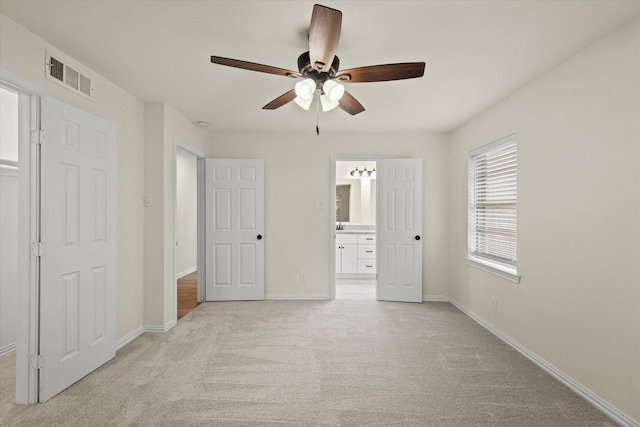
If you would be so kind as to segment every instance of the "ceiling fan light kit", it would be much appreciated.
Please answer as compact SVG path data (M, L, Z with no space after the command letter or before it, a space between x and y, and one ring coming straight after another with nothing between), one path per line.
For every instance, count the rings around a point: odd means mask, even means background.
M245 61L215 56L211 56L212 63L238 68L295 78L303 78L292 89L265 105L262 109L273 110L293 101L305 110L309 110L314 98L315 92L319 92L319 101L324 112L339 107L353 116L362 112L366 109L347 91L342 83L377 82L418 78L424 76L425 62L418 62L378 65L361 67L339 71L340 60L335 54L337 49L341 31L342 15L341 11L316 4L313 8L309 32L309 50L298 57L298 71L289 70Z

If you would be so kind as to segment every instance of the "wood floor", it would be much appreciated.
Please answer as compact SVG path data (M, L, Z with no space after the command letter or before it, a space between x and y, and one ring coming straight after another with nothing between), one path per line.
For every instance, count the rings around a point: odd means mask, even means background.
M179 320L200 304L197 300L197 287L198 273L194 272L182 278L178 279L177 294L177 319Z

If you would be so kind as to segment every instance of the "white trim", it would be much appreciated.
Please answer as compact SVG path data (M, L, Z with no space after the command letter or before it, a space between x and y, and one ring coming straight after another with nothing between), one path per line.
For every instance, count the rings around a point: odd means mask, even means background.
M520 275L514 274L501 268L498 264L493 264L481 259L477 258L472 258L468 257L464 259L466 264L477 268L482 270L493 274L516 283L520 283L521 277Z
M11 86L16 89L23 92L28 92L34 95L40 96L42 97L47 96L47 90L40 86L35 84L28 80L3 68L0 68L0 81Z
M144 329L142 325L128 334L121 338L116 341L116 351L118 351L144 333Z
M423 295L422 297L422 301L427 302L449 302L449 297L445 295Z
M471 157L484 152L489 151L502 146L502 145L513 144L517 144L518 140L517 139L517 133L513 133L509 135L492 142L484 145L475 149L469 151L468 156Z
M537 365L560 382L568 387L612 419L623 426L636 427L640 427L640 424L596 394L544 359L515 340L457 301L453 298L449 297L449 302L473 320Z
M281 295L275 294L273 295L269 294L265 294L265 300L332 300L331 295L312 294L298 295Z
M197 271L198 271L198 267L196 266L179 273L176 275L176 279L180 279L184 277Z
M174 321L169 322L163 326L155 325L144 325L143 328L143 332L147 333L163 333L167 332L173 328L177 323L178 322L174 320Z
M15 342L10 344L9 344L1 348L0 349L0 356L3 356L15 350L17 346L17 343Z

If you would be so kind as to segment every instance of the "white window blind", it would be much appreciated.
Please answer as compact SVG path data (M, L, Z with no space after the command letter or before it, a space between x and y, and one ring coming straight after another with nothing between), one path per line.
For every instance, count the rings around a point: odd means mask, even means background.
M473 151L469 152L469 256L477 259L486 260L508 268L514 273L517 259L516 249L517 235L517 139L515 134L507 137Z

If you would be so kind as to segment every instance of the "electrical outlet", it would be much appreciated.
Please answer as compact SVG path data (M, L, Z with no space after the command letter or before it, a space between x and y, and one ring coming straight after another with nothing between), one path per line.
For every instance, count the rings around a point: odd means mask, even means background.
M496 297L494 296L491 297L492 301L492 307L494 311L497 311L498 309L498 301Z
M306 279L305 273L304 272L300 272L300 279L301 281L305 281Z

